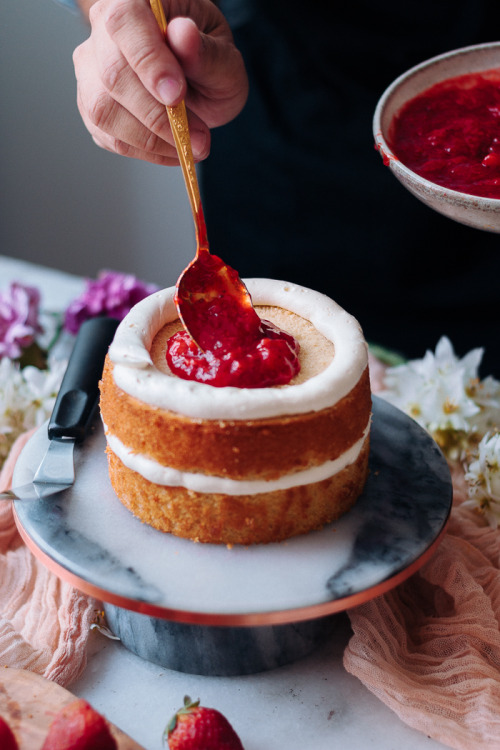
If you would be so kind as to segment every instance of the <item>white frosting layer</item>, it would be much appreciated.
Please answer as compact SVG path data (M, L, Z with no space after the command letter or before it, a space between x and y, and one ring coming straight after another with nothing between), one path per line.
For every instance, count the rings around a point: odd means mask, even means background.
M264 480L237 480L214 476L179 471L162 465L155 461L143 455L135 453L113 435L107 434L107 441L110 448L126 467L136 472L149 481L159 485L173 487L182 487L196 492L225 494L230 495L251 495L274 491L314 483L332 477L355 461L359 455L368 436L369 427L367 427L362 438L336 460L326 462L320 466L282 476L278 479L270 481Z
M356 320L331 299L322 294L291 283L267 279L245 279L246 283L255 305L272 305L288 310L310 321L316 329L334 344L335 354L330 365L319 374L300 384L281 387L246 389L231 387L218 388L207 384L185 380L162 373L154 366L149 353L154 336L164 325L178 318L174 302L175 286L153 294L136 305L119 325L109 353L114 366L114 378L117 386L130 395L150 405L176 412L192 418L246 420L317 411L333 405L349 392L358 381L367 365L367 347L360 327Z

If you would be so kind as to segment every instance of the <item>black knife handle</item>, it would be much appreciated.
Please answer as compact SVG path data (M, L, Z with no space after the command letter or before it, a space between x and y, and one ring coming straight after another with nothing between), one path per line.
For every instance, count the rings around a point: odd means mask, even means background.
M99 396L98 384L102 374L105 357L119 322L115 319L106 317L95 317L83 323L78 333L48 426L48 439L61 438L83 439L91 422Z

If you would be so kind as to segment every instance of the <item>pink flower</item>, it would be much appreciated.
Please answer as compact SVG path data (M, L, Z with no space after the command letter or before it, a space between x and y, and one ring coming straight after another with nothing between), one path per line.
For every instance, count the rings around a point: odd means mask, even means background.
M66 310L64 327L72 333L77 333L82 323L88 319L102 315L122 319L134 305L158 289L155 285L144 283L138 280L132 275L109 271L101 271L96 281L88 279L82 295L73 301Z
M0 294L0 359L7 357L11 359L16 359L20 357L24 349L34 342L35 337L41 330L38 319L39 311L40 295L37 289L13 281L7 290Z

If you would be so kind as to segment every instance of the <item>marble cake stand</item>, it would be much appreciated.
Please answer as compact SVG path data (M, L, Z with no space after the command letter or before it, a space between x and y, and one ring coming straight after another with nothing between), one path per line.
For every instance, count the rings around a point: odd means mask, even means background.
M32 552L61 578L102 601L109 626L129 650L154 663L179 671L209 675L242 675L270 669L306 655L327 637L335 637L336 614L386 592L410 576L431 556L444 533L452 502L452 484L446 461L433 440L412 419L379 398L374 398L369 480L363 494L349 513L324 529L277 544L242 547L197 544L158 532L134 518L117 499L109 483L103 429L97 421L91 435L75 453L76 483L69 490L41 501L15 501L15 517L20 533ZM47 445L46 428L41 428L29 441L18 460L14 475L14 487L30 482Z

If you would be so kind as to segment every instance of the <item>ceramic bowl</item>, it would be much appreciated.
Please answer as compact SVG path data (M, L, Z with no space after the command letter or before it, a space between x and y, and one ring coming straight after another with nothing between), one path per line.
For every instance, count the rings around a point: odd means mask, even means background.
M397 179L414 195L430 207L442 214L463 224L492 232L500 232L500 199L493 199L475 196L440 186L418 175L398 160L387 143L387 136L393 118L408 101L435 84L449 78L496 68L500 68L500 41L458 49L430 59L410 69L395 80L385 91L377 104L373 121L373 129L376 145L382 157Z

